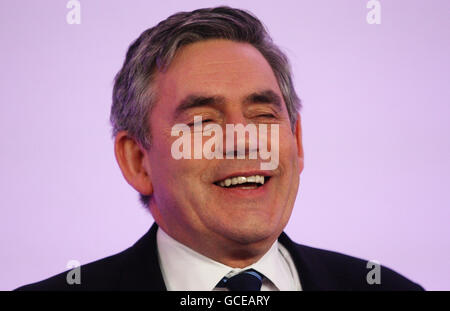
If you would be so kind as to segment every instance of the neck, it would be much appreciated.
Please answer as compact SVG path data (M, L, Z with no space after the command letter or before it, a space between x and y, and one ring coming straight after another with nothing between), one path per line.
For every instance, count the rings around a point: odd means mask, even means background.
M221 236L210 236L206 239L204 234L200 238L194 234L180 233L176 231L170 231L160 225L161 228L165 233L178 242L200 254L224 265L234 268L244 268L253 264L266 254L272 246L278 236L273 238L255 242L247 242L245 243L237 241L229 240Z

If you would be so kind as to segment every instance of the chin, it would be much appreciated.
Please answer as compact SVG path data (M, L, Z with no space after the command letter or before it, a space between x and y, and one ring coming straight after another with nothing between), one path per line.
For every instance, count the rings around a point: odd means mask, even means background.
M259 242L265 243L269 242L273 243L278 236L279 229L272 225L264 225L263 223L253 224L248 225L240 223L238 227L232 228L232 230L228 231L226 235L228 238L241 244L248 244L261 243Z

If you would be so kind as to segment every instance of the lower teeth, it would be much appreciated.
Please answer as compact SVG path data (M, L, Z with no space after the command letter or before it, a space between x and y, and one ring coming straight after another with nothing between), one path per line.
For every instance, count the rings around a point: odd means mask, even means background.
M233 188L250 189L255 189L259 187L259 186L263 186L260 184L235 184L237 185L233 185L226 187L221 187L224 188Z
M244 187L240 187L238 188L245 189L255 189L258 187L256 186L242 186Z

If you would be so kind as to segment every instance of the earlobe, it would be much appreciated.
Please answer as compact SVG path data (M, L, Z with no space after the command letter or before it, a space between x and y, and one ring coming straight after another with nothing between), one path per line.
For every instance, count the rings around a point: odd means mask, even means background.
M299 174L303 171L304 165L304 155L302 139L302 135L301 118L300 113L298 113L297 117L295 133L297 144L297 151L299 170Z
M149 166L147 152L134 138L130 137L126 131L121 131L116 135L114 148L116 159L124 177L131 186L140 193L144 195L151 195L153 191Z

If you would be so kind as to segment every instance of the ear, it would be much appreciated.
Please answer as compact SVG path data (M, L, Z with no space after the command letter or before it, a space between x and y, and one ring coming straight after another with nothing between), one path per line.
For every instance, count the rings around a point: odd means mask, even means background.
M133 138L125 131L121 131L116 135L115 142L115 156L124 177L131 186L140 193L144 195L151 195L153 192L153 188L150 175L150 169L148 159L148 154L145 148L144 148Z
M297 118L295 132L295 136L297 143L298 154L299 168L299 173L300 175L303 170L304 166L304 156L302 139L302 135L301 118L300 113L298 113Z

